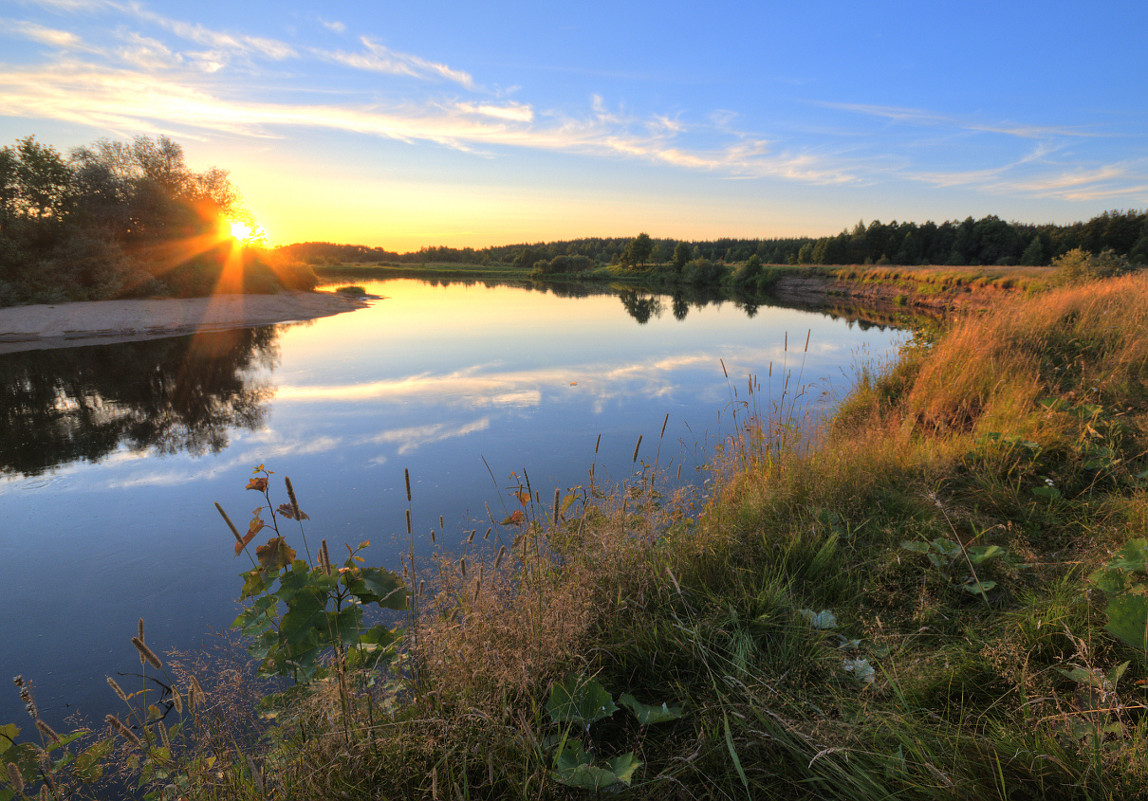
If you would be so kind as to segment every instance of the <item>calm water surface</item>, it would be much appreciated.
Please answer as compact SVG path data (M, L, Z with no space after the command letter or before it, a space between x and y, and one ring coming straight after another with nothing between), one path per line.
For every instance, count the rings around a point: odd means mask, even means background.
M810 387L804 399L825 405L822 392L845 393L854 363L890 355L905 336L888 328L857 325L823 314L778 307L744 308L730 302L704 305L632 292L578 297L506 286L435 285L407 279L365 285L383 299L360 311L303 324L129 344L0 355L0 677L22 673L35 683L42 714L54 726L76 711L95 721L114 706L103 676L139 668L130 639L142 614L153 648L195 648L229 625L238 610L239 574L247 565L212 505L219 500L241 527L262 498L242 488L260 462L274 471L275 503L286 501L280 478L289 475L309 516L309 538L335 544L371 539L368 562L396 567L405 540L403 470L410 469L418 546L429 552L431 528L448 547L486 520L485 504L504 514L510 472L526 470L540 495L585 482L601 434L596 474L621 482L631 474L635 442L644 437L639 459L653 463L664 418L669 416L658 464L692 482L716 442L731 431L731 398L750 372L760 376L763 398L770 392L766 375L772 361L775 397L785 368ZM0 693L0 722L27 723L12 687Z

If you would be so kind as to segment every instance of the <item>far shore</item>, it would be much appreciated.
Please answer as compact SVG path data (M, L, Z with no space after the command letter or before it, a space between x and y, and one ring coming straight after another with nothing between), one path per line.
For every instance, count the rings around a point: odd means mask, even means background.
M278 323L306 321L356 310L368 305L367 300L328 292L284 292L270 295L234 294L198 298L114 300L45 304L0 308L0 353L124 342Z

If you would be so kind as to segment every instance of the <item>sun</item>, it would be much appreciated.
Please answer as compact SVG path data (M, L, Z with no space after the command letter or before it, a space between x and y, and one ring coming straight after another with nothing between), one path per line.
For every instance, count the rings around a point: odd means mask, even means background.
M231 221L229 229L232 237L240 242L249 242L256 234L255 229L246 223L239 221Z

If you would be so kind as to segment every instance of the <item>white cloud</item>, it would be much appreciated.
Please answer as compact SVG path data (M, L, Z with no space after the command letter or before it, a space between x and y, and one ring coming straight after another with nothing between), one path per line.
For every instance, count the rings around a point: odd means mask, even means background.
M100 49L86 44L79 36L70 32L44 26L31 22L0 18L0 29L6 30L9 35L66 50L94 53L102 53Z
M429 61L416 56L393 50L369 37L364 36L359 39L366 50L354 53L342 51L314 51L321 57L354 69L396 75L402 75L425 80L430 79L439 79L454 82L468 89L473 89L475 85L472 75L443 64Z

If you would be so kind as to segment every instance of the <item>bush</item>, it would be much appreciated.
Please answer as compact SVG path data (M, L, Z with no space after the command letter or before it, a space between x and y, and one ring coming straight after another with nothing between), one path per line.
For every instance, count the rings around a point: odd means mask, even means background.
M1052 266L1056 268L1058 281L1067 284L1080 283L1086 281L1113 277L1130 272L1133 268L1128 259L1118 255L1111 249L1106 249L1096 256L1078 247L1052 260Z

